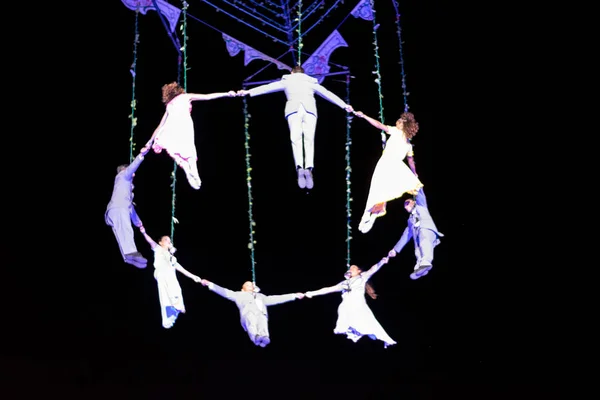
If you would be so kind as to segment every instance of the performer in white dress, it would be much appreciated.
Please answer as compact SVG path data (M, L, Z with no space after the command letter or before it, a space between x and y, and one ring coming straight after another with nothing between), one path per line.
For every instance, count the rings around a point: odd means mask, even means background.
M141 225L140 230L150 245L154 252L154 265L155 269L154 276L157 282L162 320L162 324L164 328L169 329L174 325L179 313L184 313L186 312L181 288L176 275L176 270L198 283L201 283L201 278L191 273L182 267L177 261L173 254L176 250L173 246L169 236L162 236L157 244L146 232L145 228Z
M162 101L166 106L166 110L159 124L147 145L154 143L152 147L155 152L159 153L164 149L185 172L188 181L192 188L199 189L201 184L197 166L197 152L194 137L194 125L191 117L192 101L203 100L210 100L225 97L235 97L237 92L231 91L224 93L200 94L187 93L176 81L162 86Z
M418 191L423 185L418 178L413 157L414 153L410 139L417 133L419 126L412 113L407 112L403 113L394 126L387 126L359 111L355 113L358 117L366 119L370 124L390 135L385 148L375 168L372 178L368 197L363 215L359 225L359 230L363 233L367 233L372 227L376 218L386 215L386 203L400 197L405 193L416 195ZM409 167L403 162L406 157Z
M342 301L338 309L338 317L334 333L337 334L345 334L347 338L357 342L362 336L368 336L374 340L383 340L385 348L396 343L383 329L368 306L365 297L365 290L374 300L377 296L368 281L372 275L380 269L382 265L388 262L388 258L383 258L380 262L370 268L368 271L364 272L356 265L352 265L345 276L346 280L334 286L325 288L315 291L310 291L305 293L306 297L311 298L315 296L327 294L335 292L342 292Z

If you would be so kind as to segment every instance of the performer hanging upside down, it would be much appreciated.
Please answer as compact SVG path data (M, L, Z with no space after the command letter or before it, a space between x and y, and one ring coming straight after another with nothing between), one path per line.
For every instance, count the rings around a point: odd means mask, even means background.
M186 312L181 288L176 275L176 270L198 283L201 282L201 278L191 273L181 266L174 255L176 250L173 246L169 236L162 236L157 244L146 232L145 228L141 225L140 230L151 247L154 252L154 265L155 269L154 276L157 282L162 320L162 324L164 328L169 329L174 325L179 313L184 313Z
M429 211L423 189L420 189L417 195L414 199L407 199L404 203L405 210L410 214L407 225L400 239L389 253L389 257L395 257L403 248L408 242L412 238L414 242L416 261L413 271L409 277L414 280L426 275L432 267L432 263L434 255L434 249L440 242L439 238L445 236L438 231Z
M192 101L203 100L210 100L225 97L233 97L237 95L233 90L226 93L199 94L187 93L176 81L162 86L162 101L166 106L166 110L149 143L155 142L152 146L153 150L159 154L164 148L168 153L185 172L188 181L192 188L199 189L201 184L197 166L197 152L194 139L194 125L191 117Z
M240 313L240 321L243 328L248 334L251 341L258 346L264 347L270 343L268 324L268 316L267 307L303 298L305 294L299 293L281 295L271 295L269 296L259 293L259 288L249 281L245 282L240 291L235 292L217 285L203 278L201 283L212 291L229 300L234 301L238 308Z
M137 249L134 238L134 232L132 227L132 223L138 227L143 224L136 212L133 202L133 179L138 168L149 150L149 147L145 146L131 164L120 165L117 169L112 195L105 214L105 221L107 225L111 226L118 243L120 250L125 262L133 265L138 268L146 268L148 262Z
M372 227L376 218L386 215L386 203L400 197L405 193L415 194L423 185L418 178L413 157L413 149L410 140L418 132L419 126L411 112L404 112L397 121L395 126L387 126L359 111L355 113L358 117L366 119L373 126L384 131L390 135L385 148L374 170L364 213L359 225L359 230L363 233L367 233ZM406 158L411 169L403 162L404 158Z
M365 292L374 299L378 296L377 295L368 281L372 276L376 272L380 269L382 265L388 263L388 258L383 258L380 262L370 268L368 271L364 272L357 265L352 265L345 275L346 280L341 282L334 286L325 288L315 291L306 292L305 296L309 298L316 296L337 292L342 292L342 301L338 308L338 317L334 332L336 334L345 334L347 338L355 342L364 336L368 336L374 340L380 340L384 342L384 349L396 343L384 330L376 319L373 313L366 303Z
M247 90L239 90L237 94L243 96L248 95L252 97L284 90L287 100L285 107L285 117L288 122L299 187L303 189L312 189L314 184L312 172L314 167L314 142L317 119L317 109L314 94L318 94L323 98L349 112L353 111L353 108L336 95L319 84L317 79L305 74L302 66L295 66L289 74L283 76L280 81L274 82Z

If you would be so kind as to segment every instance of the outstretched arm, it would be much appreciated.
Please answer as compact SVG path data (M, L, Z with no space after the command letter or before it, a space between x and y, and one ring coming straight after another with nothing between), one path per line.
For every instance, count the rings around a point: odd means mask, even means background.
M335 94L319 84L313 84L313 90L323 98L340 107L341 108L346 109L346 111L350 112L354 111L352 107L344 102L340 97Z
M412 156L407 156L407 161L410 168L414 175L418 177L418 175L416 172L416 166L414 161L414 157Z
M151 249L155 249L156 245L157 247L158 245L146 232L145 228L142 225L140 228L140 232L141 232L148 243L150 244L151 248Z
M390 252L389 256L392 257L399 253L412 237L412 230L407 227L406 227L400 239L399 240ZM394 252L393 254L392 256L392 252Z
M389 133L389 127L386 125L366 115L360 111L355 112L355 114L359 117L364 119L372 125L377 128L386 132L387 133Z
M362 273L363 278L367 279L367 280L371 278L371 276L377 272L383 265L388 263L389 259L388 257L383 257L378 263L374 265L367 271Z
M219 286L205 279L201 279L200 283L204 286L208 286L209 290L210 290L223 297L229 300L234 301L235 301L236 293L228 289Z
M135 227L142 228L143 226L143 224L136 211L134 206L132 205L130 212L130 218Z
M427 203L426 198L424 193L423 188L421 188L415 197L415 201L417 205L427 208Z
M301 293L291 293L293 294L275 295L264 295L264 304L267 306L275 305L280 304L298 299L300 299L305 296Z
M147 145L142 148L142 149L140 153L129 166L125 169L124 174L125 172L125 178L130 181L133 179L133 175L136 171L144 159L144 156L148 153L149 149Z
M237 93L242 96L249 95L252 97L275 92L280 91L284 89L284 85L281 81L278 81L256 87L249 90L242 90Z
M309 291L305 293L305 296L309 298L316 296L328 294L336 292L340 292L344 289L342 283L338 283L337 285L329 287L327 287L314 291Z
M175 267L175 269L184 275L198 283L201 282L201 278L196 275L193 274L188 271L178 263L176 263L174 267Z
M224 97L235 97L237 92L231 91L228 92L223 92L208 94L197 94L191 93L187 94L189 97L191 101L204 100L211 100Z
M162 118L157 127L154 131L151 137L145 146L149 148L152 144L156 136L160 130L161 130L165 123L167 119L168 115L168 111L165 111Z

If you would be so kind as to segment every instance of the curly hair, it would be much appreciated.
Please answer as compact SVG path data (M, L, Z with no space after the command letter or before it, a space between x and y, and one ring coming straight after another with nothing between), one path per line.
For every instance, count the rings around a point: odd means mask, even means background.
M169 103L171 100L180 94L185 93L185 92L184 88L180 86L177 82L171 82L171 83L163 85L162 88L162 102L165 104Z
M415 136L419 129L419 125L416 121L414 115L410 112L403 112L398 120L403 122L403 126L402 130L407 138L410 139Z

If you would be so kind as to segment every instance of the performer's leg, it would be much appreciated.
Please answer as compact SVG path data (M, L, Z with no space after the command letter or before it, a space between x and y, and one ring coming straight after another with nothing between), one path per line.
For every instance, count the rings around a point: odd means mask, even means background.
M301 189L306 188L306 180L304 174L303 163L302 122L302 116L299 111L295 113L291 114L287 117L290 133L290 139L291 139L293 155L297 173L298 184Z
M419 234L420 230L413 230L414 251L416 260L414 268L415 271L420 267L422 260L423 257L421 248L420 243L421 238Z
M170 154L175 161L178 166L185 172L188 182L192 188L198 190L201 186L201 180L199 176L197 165L197 159L194 157L190 157L186 159L182 158L178 153L174 154Z
M371 213L376 217L380 217L385 215L386 213L386 202L381 202L383 203L378 203L371 207L370 212Z
M359 224L359 229L362 233L366 233L371 230L375 222L376 218L386 215L386 202L381 202L383 203L378 203L369 209L366 209L363 215Z
M287 119L290 132L290 137L292 145L293 155L296 166L303 168L304 164L303 160L302 125L302 115L299 110L298 112L288 115Z
M314 143L317 119L315 115L309 113L305 113L302 127L304 134L304 162L305 168L306 188L311 190L314 186L312 172L314 165Z
M317 121L317 117L314 115L306 112L303 119L302 129L304 134L304 142L305 168L314 168L314 144Z
M260 340L260 347L264 347L270 343L270 340L268 328L268 321L267 317L263 314L262 314L258 316L257 317L257 327L258 331L257 333L258 337Z
M143 257L142 253L137 252L126 255L126 262L135 266L138 268L147 268L147 259ZM133 205L130 209L130 218L132 223L137 227L142 226L142 222L139 217Z
M125 261L127 261L127 255L135 253L138 253L134 239L134 233L131 225L130 214L129 210L125 208L113 208L108 210L106 216L106 221L108 225L112 227L113 231L121 252Z
M415 254L421 256L417 261L417 267L411 275L411 279L417 279L428 274L432 267L433 255L433 251L437 238L437 234L429 229L419 229L419 234L414 236L415 242Z
M434 250L435 244L438 239L436 233L429 229L420 229L419 234L419 242L421 250L422 257L421 261L421 265L431 265L434 257Z
M250 339L256 346L260 345L260 339L259 341L257 322L257 315L251 312L244 315L243 320L243 324L244 328L247 332Z

